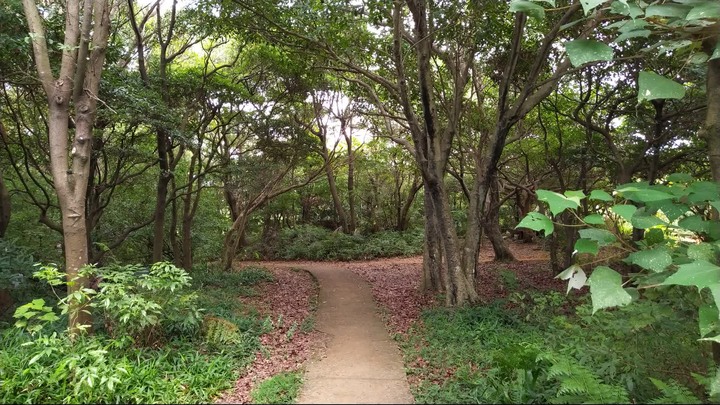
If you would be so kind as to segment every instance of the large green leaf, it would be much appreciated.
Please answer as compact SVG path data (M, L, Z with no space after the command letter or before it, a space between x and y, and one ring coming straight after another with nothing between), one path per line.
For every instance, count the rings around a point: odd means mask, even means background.
M711 292L711 294L713 297L715 305L716 308L720 308L720 283L716 283L709 286L708 287Z
M546 190L537 190L536 194L539 201L543 201L547 203L554 216L569 208L574 209L579 207L579 203L573 199L564 196L558 193Z
M648 203L647 205L648 209L659 210L672 222L684 215L689 211L689 207L685 204L675 203L670 200L662 200Z
M615 0L611 5L611 11L614 13L629 16L633 19L644 14L644 12L638 5L633 2L628 3L626 0Z
M556 276L556 278L560 278L562 280L568 280L568 285L567 289L566 294L570 292L571 289L581 289L585 285L587 278L585 273L579 265L574 264Z
M608 202L613 201L613 197L608 193L602 190L592 190L589 197L589 200L597 200L604 201Z
M515 228L527 228L536 231L544 231L545 236L551 235L554 230L554 226L551 220L546 216L540 213L535 212L531 212L525 217L521 221Z
M632 301L632 297L622 288L622 279L621 275L609 267L603 266L598 266L592 273L588 281L590 288L591 296L593 307L593 313L601 309L606 308L626 305Z
M696 286L700 289L716 284L720 283L720 267L704 260L698 260L690 263L678 266L678 271L666 279L662 284L665 285L675 285Z
M714 1L708 1L698 5L694 7L690 11L685 17L686 20L709 19L720 18L720 2Z
M690 10L690 7L682 5L676 4L661 4L657 5L651 5L646 8L645 13L645 17L650 17L654 16L667 17L683 18L687 15Z
M604 3L606 0L580 0L580 2L583 8L585 15L588 15L589 13L600 5Z
M608 231L603 229L594 228L580 229L579 233L582 238L593 240L597 242L599 246L605 246L614 243L617 239L615 235Z
M693 181L693 176L687 173L671 173L667 178L668 181L678 183L676 182L684 183L688 183Z
M648 38L652 33L652 31L645 29L640 29L638 30L628 31L621 34L612 41L615 43L619 43L628 39L636 38L640 37L644 38Z
M578 253L589 253L596 256L599 251L598 241L580 238L576 242L574 246L574 250Z
M667 192L659 190L655 187L640 184L638 185L621 186L616 190L624 195L627 198L633 201L645 203L650 202L672 199L676 196Z
M581 200L586 197L586 196L582 190L568 190L564 192L564 196L571 200L576 202L579 206Z
M693 244L688 246L687 255L689 259L694 260L705 260L709 262L713 262L716 257L716 252L714 244L703 242L698 244Z
M613 59L613 49L606 44L592 40L575 40L564 43L566 51L573 66L577 67L591 62L602 61L609 61Z
M638 86L639 84L638 97L638 102L642 102L643 100L666 99L680 99L684 97L685 93L685 89L683 85L664 77L648 71L644 71L639 74Z
M633 215L637 210L636 206L628 204L618 204L610 208L611 211L620 216L627 221L630 222Z
M720 315L717 308L713 305L704 305L699 308L699 313L698 320L700 332L700 336L704 337L714 331L717 332L720 327Z
M630 254L625 260L625 262L637 265L645 269L658 273L666 269L672 262L672 258L666 247L659 247L652 249L639 251Z
M709 222L705 220L699 215L694 215L684 218L678 222L678 226L685 229L698 233L704 233L708 232L709 228Z
M530 1L520 0L512 0L510 4L509 12L522 12L526 14L531 17L538 19L543 19L545 16L545 11L542 6L537 4Z
M644 208L640 208L635 212L631 218L631 223L633 227L641 229L647 229L659 225L668 225L655 215L650 215L646 214L646 210Z
M586 216L582 221L588 224L600 225L604 225L605 224L603 216L602 216L598 214L593 214Z
M698 181L689 185L687 189L688 193L688 201L691 203L699 203L701 202L718 200L720 193L720 189L717 182L703 181Z

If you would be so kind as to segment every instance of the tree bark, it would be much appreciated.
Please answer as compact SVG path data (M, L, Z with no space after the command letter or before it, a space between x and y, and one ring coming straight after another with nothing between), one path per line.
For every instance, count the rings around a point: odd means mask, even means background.
M48 100L48 129L51 171L60 206L65 252L65 269L69 296L89 286L88 280L79 276L80 269L87 265L89 257L86 216L86 198L92 148L92 140L100 81L110 29L110 6L107 0L94 0L91 7L86 8L81 27L79 0L68 0L65 4L65 33L58 77L54 77L47 46L44 24L34 0L23 0L23 6L30 33L36 69ZM82 303L71 299L69 311L69 329L72 336L78 335L83 326L91 326L93 319ZM83 47L83 41L91 41L90 53L82 63L78 64L78 49ZM74 113L75 130L71 139L69 128L71 109ZM89 20L93 21L91 34Z
M0 238L3 238L9 225L11 214L11 206L10 195L8 190L5 184L4 178L0 170Z
M500 228L499 221L499 211L500 205L499 190L497 178L491 184L485 217L484 225L484 229L493 247L495 257L494 261L515 261L514 256L504 242Z
M435 293L444 291L445 279L443 275L441 242L439 232L432 209L432 201L428 193L424 191L425 228L425 235L423 257L423 269L422 290Z

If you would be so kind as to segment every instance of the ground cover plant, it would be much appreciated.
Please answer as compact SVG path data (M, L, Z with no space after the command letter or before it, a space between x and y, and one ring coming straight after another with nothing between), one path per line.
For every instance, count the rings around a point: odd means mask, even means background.
M222 391L230 387L261 348L260 336L273 328L272 323L237 298L252 294L261 284L274 280L272 273L257 267L227 275L221 283L212 283L218 278L204 269L195 269L193 279L184 271L166 263L159 263L147 269L136 266L120 266L96 269L103 277L96 294L88 292L87 298L101 314L92 335L68 336L65 322L55 315L56 310L39 299L16 309L16 327L4 328L0 354L0 401L8 403L24 402L41 403L178 403L209 402ZM48 265L41 270L46 280L57 280L62 274ZM59 299L60 307L67 299Z

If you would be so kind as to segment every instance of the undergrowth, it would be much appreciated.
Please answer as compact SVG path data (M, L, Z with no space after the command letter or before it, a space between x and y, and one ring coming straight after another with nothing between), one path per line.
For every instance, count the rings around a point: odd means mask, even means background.
M299 393L302 383L302 376L300 371L293 371L291 372L285 372L277 374L259 383L251 392L252 403L257 404L287 404L294 403Z
M575 311L568 311L568 303L563 293L515 293L508 299L491 304L457 309L436 308L427 310L402 343L407 372L413 384L413 392L417 403L688 403L717 402L718 398L708 398L709 386L707 375L714 375L709 346L696 340L695 314L679 300L659 302L642 301L621 309L591 313L591 306L582 299Z
M53 308L38 301L29 306L24 306L27 316L23 327L5 327L0 338L0 403L208 403L222 390L232 387L238 372L251 363L260 347L259 337L271 325L259 317L257 310L243 305L237 298L240 293L254 293L252 287L272 279L272 274L263 268L253 268L245 273L213 273L203 269L193 270L191 281L189 275L171 265L163 264L144 271L137 271L138 266L117 266L111 269L97 269L105 276L94 299L96 323L94 335L82 335L72 341L65 330L64 316L45 324L38 323L32 312L56 313ZM183 314L183 325L178 324L175 314ZM190 314L200 314L195 322ZM124 299L119 299L119 292L125 294ZM114 298L106 303L103 297ZM173 286L172 292L163 288Z
M264 246L261 250L257 246L246 248L245 255L252 257L262 250L270 253L268 259L284 259L293 260L297 259L312 260L359 260L386 257L411 256L422 253L423 241L423 230L417 230L402 232L387 231L366 235L350 235L310 225L301 225L293 228L285 228L281 230L274 246Z

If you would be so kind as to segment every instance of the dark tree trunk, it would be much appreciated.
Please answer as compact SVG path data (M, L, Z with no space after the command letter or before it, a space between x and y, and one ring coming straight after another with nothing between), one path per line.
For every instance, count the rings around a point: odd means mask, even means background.
M444 290L445 281L444 281L442 261L442 251L440 237L435 218L432 212L432 202L429 195L425 191L424 195L425 203L425 236L423 256L423 270L422 289L426 291L435 292L440 292Z
M488 203L486 204L487 210L485 216L484 229L493 247L495 257L495 261L515 261L514 256L503 240L499 222L500 221L499 214L500 202L497 178L491 184L488 194Z
M4 237L10 221L11 213L11 206L10 195L8 190L5 184L4 179L0 171L0 238Z
M156 203L154 212L153 243L152 262L159 262L163 260L164 238L164 226L169 184L173 176L170 170L170 164L168 155L169 143L169 139L168 135L164 129L159 129L156 136L158 159L160 171L157 183L156 192Z

